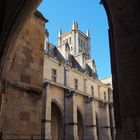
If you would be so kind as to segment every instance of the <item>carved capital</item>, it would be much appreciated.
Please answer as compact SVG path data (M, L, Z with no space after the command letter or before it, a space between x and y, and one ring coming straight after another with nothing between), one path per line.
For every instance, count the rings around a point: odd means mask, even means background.
M51 88L51 83L45 81L44 83L43 81L42 87L46 87L50 86Z
M43 82L42 85L42 87L47 87L49 83L47 82Z
M69 98L73 97L74 93L75 95L75 90L64 89L65 95L65 97Z
M93 97L86 96L85 99L85 103L89 103L93 101Z
M100 103L99 101L99 107L106 107L107 106L107 102L105 102L101 101Z

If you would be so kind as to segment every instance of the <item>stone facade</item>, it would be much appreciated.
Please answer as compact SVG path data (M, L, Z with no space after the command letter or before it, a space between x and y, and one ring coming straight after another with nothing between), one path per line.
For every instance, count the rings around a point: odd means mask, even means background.
M65 136L65 138L65 139L70 140L75 139L73 140L79 139L78 131L78 127L77 125L78 121L77 112L79 111L82 117L82 120L83 134L81 139L88 140L94 140L92 139L99 140L97 139L104 140L112 140L111 135L109 107L109 99L108 86L107 86L83 73L65 64L61 63L57 60L45 54L44 65L44 83L47 83L47 87L45 91L46 95L47 95L46 102L47 103L46 108L46 128L51 128L49 127L56 128L53 126L53 122L51 122L51 115L54 115L51 113L52 109L51 104L56 103L62 114L64 121L61 125L66 129L62 131L65 132L65 135L63 134L61 138ZM52 81L52 69L56 69L57 74L56 81L56 82ZM52 138L52 132L50 132L50 129L46 129L46 139L50 139ZM76 90L74 86L74 79L77 78L78 80L78 89ZM67 78L64 75L65 68L67 71ZM92 85L94 88L93 94L91 90L91 89ZM65 77L67 81L65 86L64 80L65 82ZM84 85L85 83L85 78L86 80L86 85ZM97 133L97 129L98 131L98 136ZM51 129L54 132L56 132L55 131ZM86 89L83 88L86 87ZM98 125L97 123L98 120Z
M1 134L0 139L6 140L15 139L13 140L25 139L29 140L30 139L36 139L40 138L41 132L40 134L41 124L41 93L42 89L43 71L43 46L44 48L45 22L47 21L37 10L26 22L19 35L15 45L13 51L9 57L7 64L6 76L1 82L1 98L0 103L1 107L0 114L0 120L1 120L0 124Z
M94 79L93 75L89 73L94 71L88 67L83 68L76 59L76 55L72 53L69 53L68 56L65 55L68 48L71 46L68 41L62 45L58 46L58 48L48 42L46 43L44 57L44 70L43 74L44 88L43 93L45 98L44 103L44 120L45 118L44 127L45 131L44 132L43 139L54 140L62 139L69 140L113 140L112 132L111 119L110 109L109 110L110 104L110 100L109 91L110 87L104 84L95 78ZM55 114L53 110L58 110ZM60 31L59 35L63 36ZM59 44L62 41L58 40Z

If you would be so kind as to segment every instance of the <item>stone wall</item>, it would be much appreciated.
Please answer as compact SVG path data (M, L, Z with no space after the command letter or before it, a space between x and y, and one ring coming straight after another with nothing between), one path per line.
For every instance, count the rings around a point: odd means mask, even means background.
M25 139L38 138L40 137L41 117L41 95L43 76L43 54L45 27L45 23L46 21L40 13L37 12L29 18L24 26L19 35L12 54L13 55L8 57L11 58L6 65L8 70L7 76L1 83L2 100L1 103L1 131L3 139Z
M94 88L94 96L101 99L102 100L104 100L104 92L106 95L106 101L108 101L108 87L103 84L100 82L79 71L74 68L72 68L69 66L60 62L57 60L45 54L44 59L44 76L43 74L44 80L52 81L52 69L56 69L57 73L56 83L62 85L64 85L64 67L67 71L67 74L65 78L67 79L66 82L66 86L70 88L74 89L74 79L76 78L78 81L78 92L81 92L87 95L88 96L92 96L91 90L91 86L95 87ZM86 85L84 85L84 80L86 80ZM86 89L84 88L85 86L86 88ZM99 89L100 86L100 91ZM99 96L100 94L100 98Z
M86 140L98 140L98 138L101 140L112 140L110 133L110 121L109 110L108 105L109 107L108 92L108 87L99 82L100 81L95 80L81 72L65 64L45 54L44 59L44 83L46 83L46 119L46 127L45 132L46 136L45 138L50 140L53 136L51 131L55 131L54 130L49 128L53 127L54 129L54 123L52 119L51 114L53 108L51 107L52 102L56 102L60 112L61 112L62 116L57 116L63 119L63 125L64 129L61 129L62 138L64 137L67 140L77 140L81 139ZM56 82L52 81L52 69L56 69ZM74 78L78 79L78 90L74 90ZM92 95L91 90L91 85L94 86L94 95ZM66 77L64 77L64 69L68 70L67 71L67 77ZM78 112L80 112L81 117L79 119L78 116ZM105 100L104 94L106 94L106 98ZM66 78L66 85L65 82L65 78ZM97 128L98 130L98 136L97 133ZM98 125L97 123L96 119L97 121L98 119ZM86 79L86 82L83 81ZM55 134L57 136L58 134L59 133ZM85 83L86 85L83 84ZM78 123L81 122L80 124Z

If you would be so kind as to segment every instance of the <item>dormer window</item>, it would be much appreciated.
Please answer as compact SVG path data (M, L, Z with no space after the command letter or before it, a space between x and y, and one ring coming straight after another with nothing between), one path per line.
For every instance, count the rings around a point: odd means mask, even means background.
M81 44L80 44L82 47L83 42L82 38L81 40Z
M71 37L69 37L69 42L71 45Z
M78 42L80 46L80 38L78 38Z
M86 47L86 42L84 40L84 47Z

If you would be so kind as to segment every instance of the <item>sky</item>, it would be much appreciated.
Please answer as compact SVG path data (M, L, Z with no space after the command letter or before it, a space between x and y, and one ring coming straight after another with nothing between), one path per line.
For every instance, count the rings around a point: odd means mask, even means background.
M109 49L108 28L108 23L106 14L103 5L99 4L101 0L43 0L41 4L39 5L38 9L49 21L46 25L46 27L49 32L49 40L52 44L57 45L58 33L58 32L61 27L62 31L63 32L67 32L65 31L71 30L73 21L77 21L78 23L78 27L82 32L86 33L87 29L90 31L91 41L91 54L92 58L94 58L96 65L98 75L99 79L107 78L107 77L111 76L110 59Z

